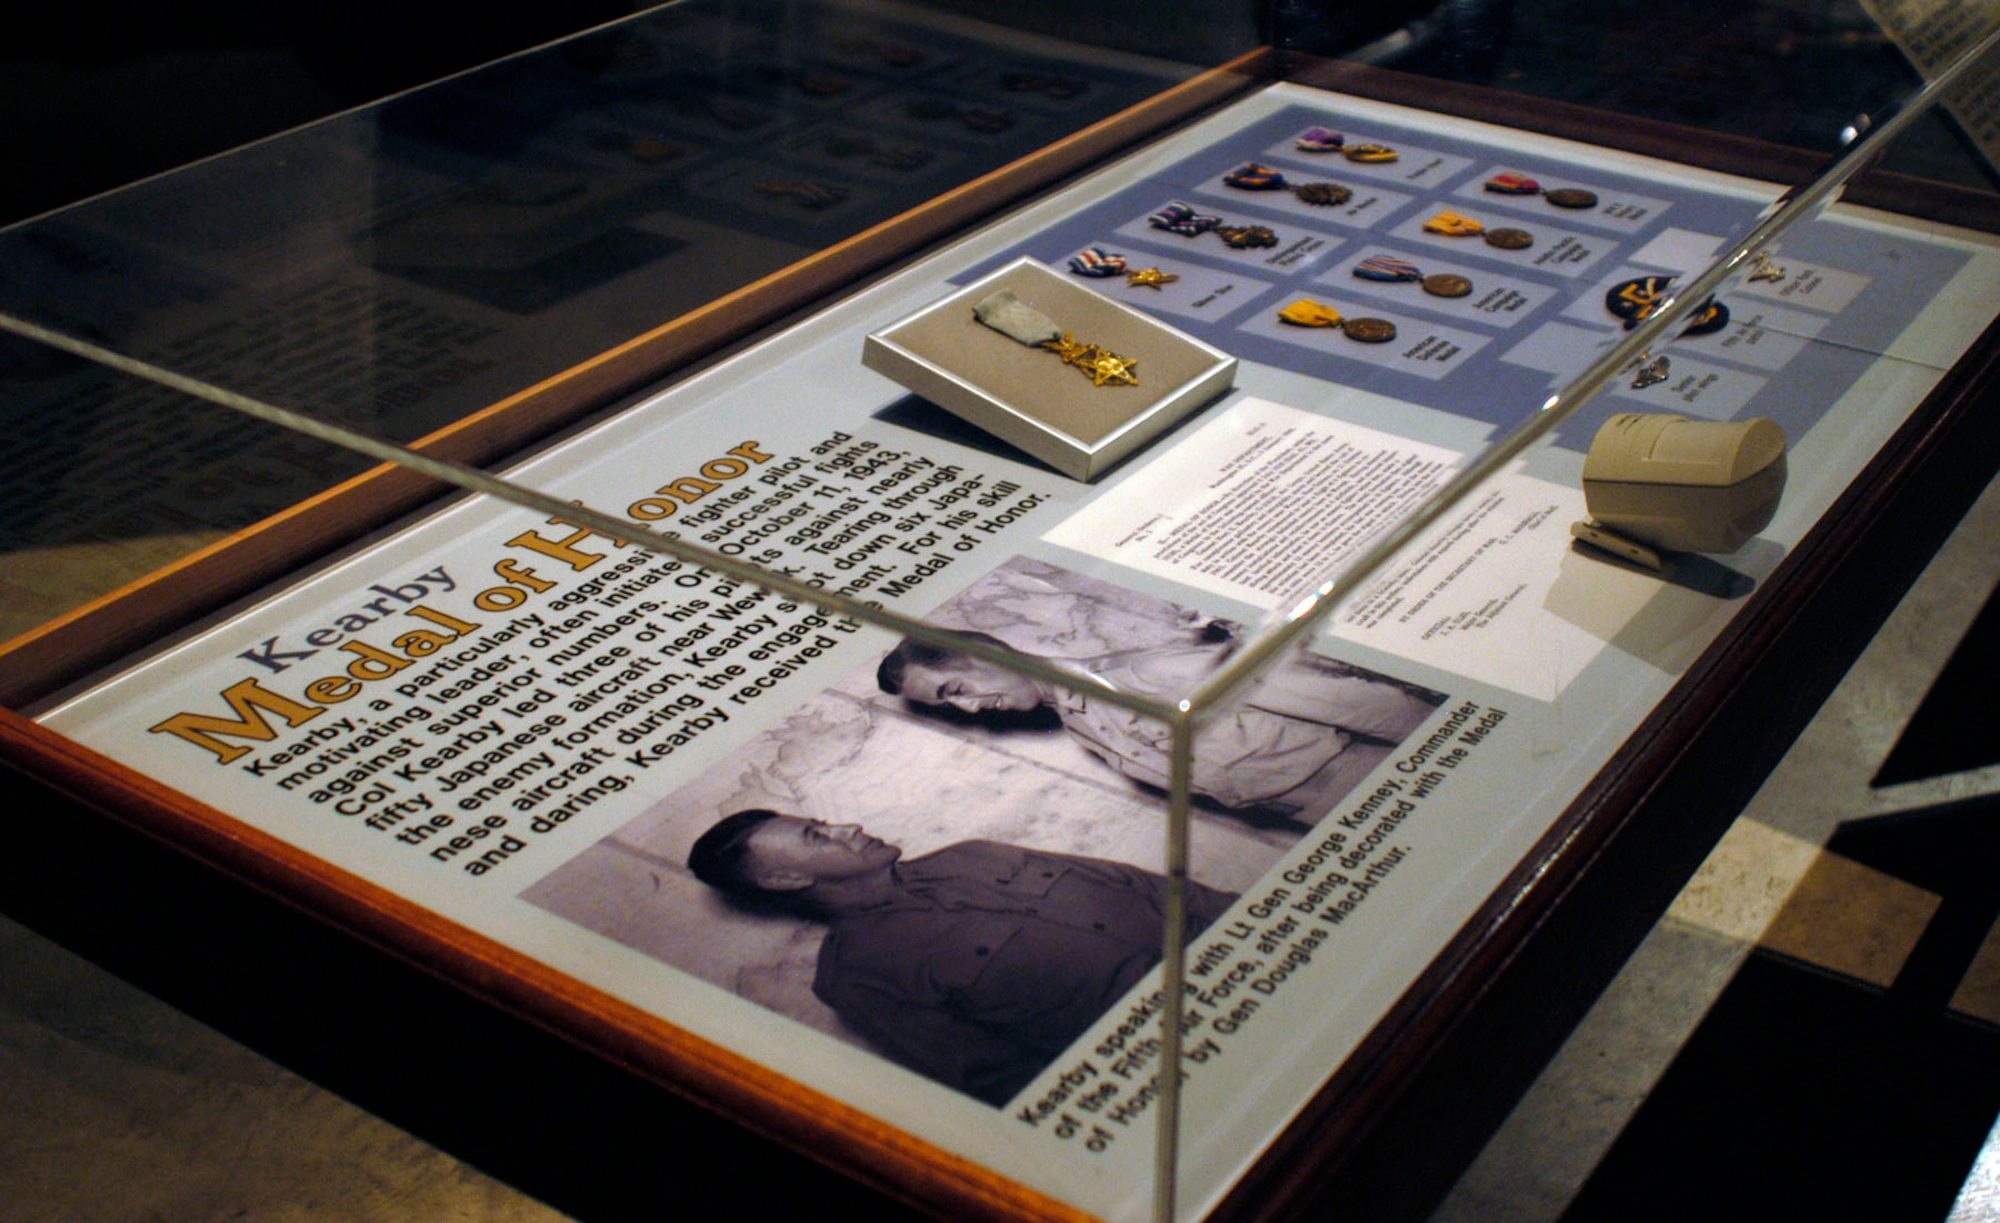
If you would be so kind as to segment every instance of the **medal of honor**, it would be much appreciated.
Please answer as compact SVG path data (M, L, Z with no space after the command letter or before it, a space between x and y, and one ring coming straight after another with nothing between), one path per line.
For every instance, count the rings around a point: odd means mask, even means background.
M1056 325L1049 317L1021 300L1011 290L1001 289L980 300L973 308L975 318L984 325L1026 346L1053 352L1064 362L1090 377L1094 386L1137 386L1136 362L1120 357L1096 344L1079 341Z

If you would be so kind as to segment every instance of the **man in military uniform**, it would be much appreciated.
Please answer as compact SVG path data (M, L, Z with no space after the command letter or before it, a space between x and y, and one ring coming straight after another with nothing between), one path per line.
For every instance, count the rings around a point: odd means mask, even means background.
M729 815L703 834L690 852L689 865L697 877L751 906L776 906L828 925L817 963L813 991L882 1054L919 1073L994 1105L1004 1105L1158 963L1166 896L1164 877L1126 864L983 841L965 841L913 860L855 825L832 825L763 809ZM1217 918L1236 897L1189 882L1189 937Z
M1224 807L1317 817L1350 782L1332 764L1356 739L1393 745L1432 715L1442 695L1419 696L1414 690L1296 648L1272 661L1226 708L1198 728L1190 789ZM1015 715L1049 708L1082 747L1124 776L1159 789L1168 786L1169 733L1165 724L1081 692L1064 689L973 657L905 640L885 657L877 672L878 687L918 705L953 708L972 715ZM1183 697L1223 664L1236 645L1232 634L1218 629L1192 641L1144 647L1074 662L1126 691L1173 699ZM961 635L1001 644L983 633Z

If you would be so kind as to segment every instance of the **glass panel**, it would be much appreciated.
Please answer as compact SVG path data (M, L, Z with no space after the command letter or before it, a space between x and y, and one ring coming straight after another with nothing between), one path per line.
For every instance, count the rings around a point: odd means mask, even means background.
M391 442L411 443L523 395L541 406L517 442L799 304L800 290L748 290L773 273L799 264L1251 48L1249 28L1221 26L1189 62L1032 36L944 13L839 4L720 0L669 6L0 231L0 312ZM60 429L102 430L119 408L42 377L10 378L7 409L17 422L61 419ZM679 323L692 338L607 362L600 355ZM274 505L304 499L353 469L299 472ZM823 293L888 252L798 279ZM595 360L586 389L550 394L539 384ZM23 489L41 476L8 465L0 484ZM40 449L7 448L0 463L30 463ZM137 418L108 425L124 434L153 427ZM70 530L44 515L43 532Z
M472 603L497 617L563 585L580 654L545 620L557 688L592 703L629 681L607 642L643 639L694 703L588 723L651 762L738 716L760 736L604 838L610 853L678 871L691 824L752 800L802 815L877 815L900 840L1057 829L1078 852L1157 838L1164 804L1169 918L1266 889L1241 921L1166 956L1190 981L1186 1141L1151 1164L1168 1217L1181 1158L1191 1214L1208 1206L1279 1115L1308 1096L1517 866L1992 319L1993 252L1973 236L1852 213L1821 218L1833 194L1760 183L1283 84L965 237L497 475L392 448L814 250L912 203L866 176L927 165L879 136L936 124L1000 157L1033 108L1063 112L1018 152L1078 127L1071 61L1044 44L1036 67L992 68L996 52L790 22L777 41L811 50L813 77L756 57L719 80L686 53L703 39L617 41L565 79L583 104L528 109L509 64L374 119L369 174L440 181L367 191L367 205L299 192L308 230L362 232L337 275L237 314L145 263L106 257L102 239L152 222L66 215L11 234L10 265L117 270L79 317L20 287L23 313L247 394L301 404L315 436L525 505L458 504L438 540L405 544L412 572L488 543L503 560L465 578ZM1091 281L1239 359L1235 394L1094 486L1058 475L862 364L871 337L1022 256ZM1569 543L1594 435L1616 411L1675 412L1706 424L1772 418L1800 458L1774 526L1648 573ZM1709 102L1707 71L1757 82L1751 62L1695 57L1671 106L1534 43L1458 26L1446 47L1280 6L1286 44L1322 51L1365 40L1370 58L1684 123L1719 105L1711 131L1868 158L1845 98L1775 116L1759 91ZM1104 1123L1064 1135L1125 1161L1180 1093L1171 1036L1131 1062ZM1341 985L1256 1054L1251 1092L1216 1088L1233 1039L1314 960ZM282 245L199 199L285 166L255 149L243 164L207 168L176 222L277 255ZM1299 718L1280 707L1291 683L1335 693L1346 711L1295 775L1275 764ZM939 61L960 74L878 94L867 130L848 133L802 96L776 108L769 88L831 99ZM987 691L933 658L928 679L853 670L854 658L892 657L899 636L1002 669ZM1877 44L1796 64L1863 95L1896 75ZM631 948L640 937L564 889L563 866L523 897ZM1120 58L1103 102L1115 108L1192 72ZM1087 821L998 776L1023 758L1049 774L1088 764L1048 792L1089 798ZM621 75L631 60L670 60L701 87L631 96ZM1651 19L1594 12L1591 48L1653 45ZM838 784L875 726L893 723L937 758L886 749ZM749 987L682 947L640 950L746 995ZM1929 177L1981 189L1982 178L1920 148L1910 164ZM847 1083L893 1123L921 1128L908 1099ZM1381 927L1389 878L1434 900ZM762 695L801 674L802 708L770 713ZM1137 1218L1133 1195L1095 1187L1088 1208ZM1840 49L1847 15L1808 25L1805 42ZM671 192L627 162L685 164ZM1918 108L1908 133L1877 108L1877 141L1932 129ZM1028 1176L1034 1150L993 1153L1003 1175ZM128 276L152 295L142 312L111 284ZM1280 314L1302 295L1341 321ZM1210 771L1216 742L1233 733L1231 768ZM1062 367L1025 347L1000 359ZM795 753L837 739L840 759Z
M1353 59L1443 81L1477 85L1662 125L1821 154L1837 153L1858 120L1894 102L1920 81L1905 51L1936 70L1950 41L1945 26L1978 28L1980 5L1839 0L1749 7L1717 2L1667 8L1631 0L1608 3L1544 0L1529 4L1472 0L1407 11L1352 10L1329 22L1321 5L1278 5L1279 43L1310 55ZM1886 169L1978 189L1991 184L1991 168L1971 153L1951 113L1930 114L1884 154Z

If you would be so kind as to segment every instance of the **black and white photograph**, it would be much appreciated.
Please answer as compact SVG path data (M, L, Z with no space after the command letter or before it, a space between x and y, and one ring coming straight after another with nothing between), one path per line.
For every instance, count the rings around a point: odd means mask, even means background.
M1166 728L1120 708L959 655L903 642L804 703L792 715L521 893L526 901L979 1100L1001 1107L1145 976L1159 958ZM1302 650L1269 669L1197 733L1191 839L1190 935L1212 922L1443 703L1444 695ZM1133 690L1179 696L1226 660L1242 630L1235 624L1033 559L1013 558L940 607L933 621L1070 664Z

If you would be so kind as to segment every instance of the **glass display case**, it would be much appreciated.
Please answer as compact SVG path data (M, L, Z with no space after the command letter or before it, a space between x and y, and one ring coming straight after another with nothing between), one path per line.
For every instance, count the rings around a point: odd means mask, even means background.
M1218 1218L1299 1208L1618 830L1636 819L1897 490L1970 435L1990 397L2000 280L1991 32L1949 10L1770 9L1712 28L1678 14L1670 54L1647 12L1493 4L1370 13L1294 3L1140 23L1116 4L1000 21L985 6L693 1L665 7L1 231L12 498L0 680L7 763L754 1130L946 1217Z

